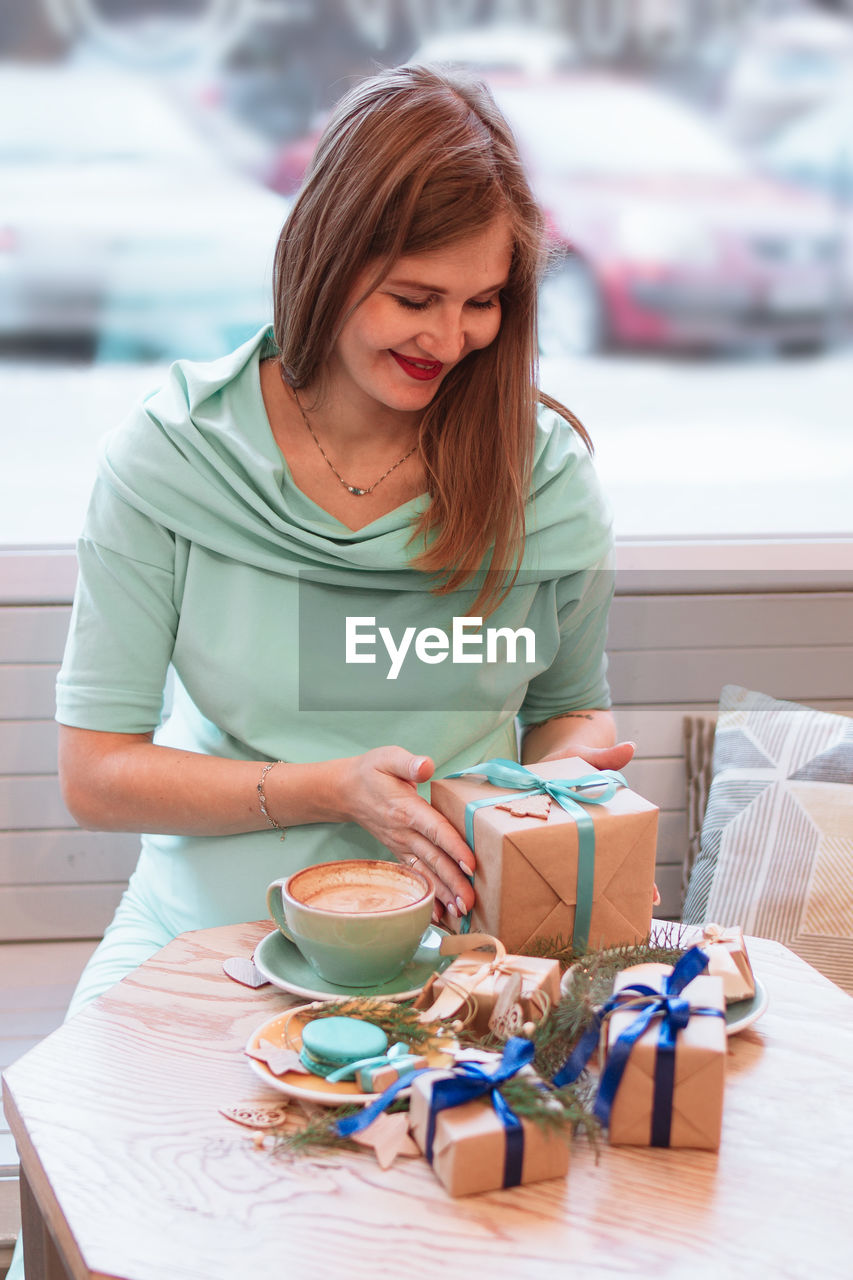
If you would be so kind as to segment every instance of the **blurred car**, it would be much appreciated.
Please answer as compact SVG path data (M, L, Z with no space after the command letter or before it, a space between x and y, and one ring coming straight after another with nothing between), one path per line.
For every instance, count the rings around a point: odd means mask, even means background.
M850 19L825 13L812 12L786 15L759 21L745 37L740 51L732 66L723 91L723 116L727 130L735 140L745 145L759 144L769 139L777 130L804 113L820 105L853 81L853 26Z
M634 347L728 346L756 337L795 347L825 342L833 300L833 278L843 252L831 209L825 200L758 173L705 119L667 96L614 77L588 75L529 84L492 84L496 97L515 130L535 187L565 258L543 283L540 316L543 354L587 353L609 342Z
M514 74L529 79L574 67L578 60L577 50L572 40L562 33L507 24L444 31L429 38L407 61L416 64L426 63L461 67L481 77ZM327 117L328 112L317 112L308 128L301 134L290 136L277 149L267 168L265 180L272 189L288 195L297 190L312 157Z
M57 67L28 68L8 65L0 81L0 339L91 338L104 358L212 357L228 349L270 317L272 263L276 239L289 209L286 200L228 170L151 85L134 76Z
M825 196L834 207L837 227L843 244L843 262L838 277L838 302L841 313L853 314L853 92L848 91L833 99L824 106L797 120L782 131L757 154L762 167L777 178Z
M548 217L558 260L543 285L540 297L540 344L544 355L585 354L609 345L668 348L729 347L746 340L774 341L781 347L818 346L831 339L836 302L833 281L843 257L842 238L828 201L763 174L704 118L674 99L633 82L592 74L542 76L533 82L515 72L485 76L515 131L535 189ZM276 180L288 192L298 185L319 136L321 125L281 152Z
M511 24L497 24L492 26L479 26L467 29L445 31L430 38L408 59L412 63L433 63L462 66L476 73L489 76L516 72L530 79L546 74L569 70L578 63L579 57L575 44L567 34L531 26L524 27Z
M777 176L823 194L841 206L853 206L853 91L848 90L786 127L757 153L762 165Z

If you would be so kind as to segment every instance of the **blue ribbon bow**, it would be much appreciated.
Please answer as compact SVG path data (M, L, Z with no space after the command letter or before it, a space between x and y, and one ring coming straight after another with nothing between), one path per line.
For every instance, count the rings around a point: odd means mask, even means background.
M510 793L468 802L465 812L465 839L474 850L474 815L479 808L498 804L524 796L547 794L575 819L578 835L577 889L572 945L577 954L588 950L593 898L595 853L594 822L581 806L607 803L619 787L628 785L621 773L609 770L600 771L574 779L546 779L510 759L496 758L446 776L453 778L473 774L482 775L492 786L523 788ZM469 932L470 917L466 916L461 923L461 933Z
M521 1181L524 1150L524 1136L522 1124L499 1091L499 1085L513 1076L533 1059L536 1048L530 1040L514 1036L507 1041L501 1061L491 1071L479 1063L459 1062L453 1069L453 1075L437 1080L432 1087L424 1155L432 1163L436 1121L439 1112L488 1095L496 1113L503 1123L506 1133L503 1187L518 1185ZM401 1077L361 1113L338 1121L335 1127L340 1137L349 1137L361 1132L386 1109L401 1090L407 1087L415 1077L431 1069L424 1068Z
M595 1020L581 1038L568 1060L553 1079L553 1085L559 1086L573 1082L585 1067L597 1044L604 1019L615 1010L642 1002L636 1017L618 1038L608 1053L593 1110L602 1125L608 1126L612 1105L633 1047L656 1018L661 1019L656 1058L652 1113L651 1146L669 1147L673 1103L676 1039L692 1015L725 1017L720 1009L691 1008L689 1001L681 996L683 989L708 966L708 956L697 946L684 953L668 976L664 978L662 992L642 983L626 985L596 1011Z

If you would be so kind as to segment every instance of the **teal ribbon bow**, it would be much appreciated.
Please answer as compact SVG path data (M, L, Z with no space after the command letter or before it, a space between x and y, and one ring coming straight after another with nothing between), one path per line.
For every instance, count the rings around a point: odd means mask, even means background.
M547 794L575 819L578 834L577 890L572 944L576 954L588 950L593 898L595 851L595 833L592 819L582 806L608 803L619 787L628 785L621 773L610 770L599 771L573 779L546 779L510 759L496 758L448 775L453 778L474 774L482 775L492 786L522 788L507 794L471 801L465 807L465 840L474 851L474 815L480 807L496 805L519 797ZM461 933L470 931L470 916L466 916L461 923Z

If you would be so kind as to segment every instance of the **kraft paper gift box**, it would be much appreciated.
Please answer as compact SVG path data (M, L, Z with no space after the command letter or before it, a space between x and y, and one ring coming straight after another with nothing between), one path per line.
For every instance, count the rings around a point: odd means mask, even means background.
M444 940L441 949L442 954L461 951L444 972L433 976L415 1002L415 1007L423 1009L423 1020L449 1019L457 1014L464 1018L467 1030L484 1035L490 1030L489 1023L502 996L508 994L511 981L517 979L515 1000L520 1007L520 1022L538 1022L558 1004L561 997L559 961L552 959L506 954L503 945L497 940L486 935L470 934ZM473 1016L465 1019L465 1012L473 1007ZM469 949L461 950L468 943Z
M450 1195L459 1196L501 1189L504 1185L506 1130L489 1097L485 1096L439 1112L436 1117L432 1156L432 1169ZM564 1176L568 1173L570 1155L569 1136L526 1119L521 1121L524 1138L521 1184ZM412 1082L410 1100L410 1128L417 1145L425 1154L433 1083L454 1073L439 1070L416 1077Z
M676 1036L674 1076L669 1146L718 1150L721 1132L727 1041L724 1017L694 1014ZM611 1107L609 1122L609 1141L615 1145L651 1145L652 1116L661 1018L656 1018L633 1046ZM693 1009L709 1008L724 1012L725 1007L721 979L701 974L686 985L681 993ZM661 991L664 977L672 972L671 965L643 964L619 972L614 982L614 994L630 984L639 982ZM630 1026L641 1009L618 1010L609 1017L607 1035L608 1055L621 1034Z
M547 818L519 817L492 804L477 808L473 818L476 900L469 928L498 936L509 952L521 952L539 939L573 939L578 881L578 830L575 817L553 800ZM636 943L647 937L651 925L658 814L658 807L623 786L605 803L580 806L593 822L595 842L593 896L588 948ZM465 836L467 804L517 792L517 787L495 787L471 773L463 777L441 779L431 783L431 803ZM530 765L531 772L547 779L577 779L598 773L579 757ZM458 931L461 923L450 920L447 927Z
M742 931L739 927L724 929L715 924L706 924L703 928L703 937L699 944L708 957L708 973L721 979L727 1004L750 998L755 995L755 982Z

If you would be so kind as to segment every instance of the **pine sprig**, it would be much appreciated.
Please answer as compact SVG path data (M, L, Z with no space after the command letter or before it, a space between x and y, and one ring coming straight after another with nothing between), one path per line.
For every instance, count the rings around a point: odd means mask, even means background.
M662 960L669 963L668 957L675 951L679 956L684 949L683 942L683 926L677 922L658 922L654 936L649 936L637 944L627 944L602 951L576 952L571 940L559 935L548 938L535 938L521 949L521 953L541 958L557 959L564 970L579 962L601 959L605 957L614 957L613 971L636 964Z
M537 1026L532 1038L536 1051L534 1066L543 1079L551 1079L564 1063L578 1038L594 1019L596 1008L612 994L615 973L637 964L655 962L674 964L683 952L681 927L677 924L659 927L655 935L637 944L624 945L601 951L577 954L563 938L537 939L528 950L542 956L559 960L572 977L563 977L563 994L558 1006Z
M357 1113L361 1108L354 1106L339 1108L331 1108L318 1115L311 1115L297 1128L276 1132L274 1148L277 1155L291 1155L304 1154L315 1147L346 1146L354 1148L355 1144L343 1139L336 1133L335 1126L339 1120Z
M596 1007L601 1005L612 993L615 975L626 968L645 963L662 963L674 965L683 953L672 934L661 940L649 940L635 946L623 946L580 957L567 972L569 976L563 980L563 996L553 1015L551 1031L554 1038L562 1037L570 1046L593 1020Z
M499 1090L514 1114L520 1119L527 1119L546 1130L568 1134L581 1130L594 1142L597 1138L601 1127L591 1112L586 1089L582 1086L568 1085L559 1089L543 1088L542 1083L519 1074L500 1085Z
M309 1115L306 1120L293 1129L279 1130L274 1134L274 1149L276 1154L284 1156L304 1154L315 1148L342 1148L359 1151L365 1150L360 1144L339 1135L336 1128L338 1121L360 1113L363 1107L353 1105L325 1109L322 1114ZM387 1107L387 1114L408 1110L408 1100L398 1098Z

